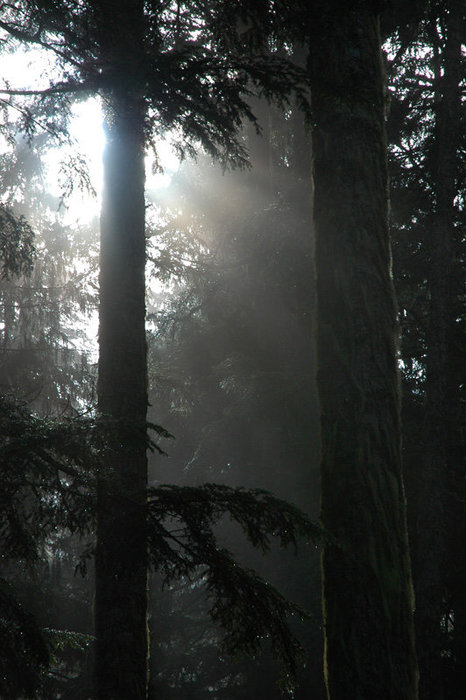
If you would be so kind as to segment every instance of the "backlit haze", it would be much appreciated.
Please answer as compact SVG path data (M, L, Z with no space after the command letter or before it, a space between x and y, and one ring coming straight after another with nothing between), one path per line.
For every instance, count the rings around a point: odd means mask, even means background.
M71 223L82 223L99 215L101 203L100 198L103 171L102 166L102 156L105 140L102 124L102 112L99 98L90 98L86 102L78 103L72 108L73 115L70 125L70 135L76 145L52 151L49 155L47 161L47 182L52 193L59 197L62 193L61 189L62 169L68 157L79 152L83 157L88 169L90 182L96 194L75 188L72 193L64 202L67 213L65 217ZM152 172L153 155L146 155L146 190L156 190L167 187L178 167L178 160L167 140L161 139L158 145L158 161L162 172Z
M100 97L93 97L83 101L77 101L72 105L69 126L69 140L62 139L61 143L51 135L48 148L41 151L42 181L45 192L50 195L48 217L51 224L54 218L58 224L83 232L91 230L95 241L98 237L98 222L101 206L101 194L103 174L102 157L105 141ZM2 55L0 75L0 88L19 90L46 90L52 79L60 79L53 57L46 50L30 49ZM178 170L179 161L167 139L161 138L157 145L157 168L154 168L154 153L146 155L146 191L150 198L170 185L173 174ZM75 346L87 351L91 360L95 362L97 358L98 311L88 309L80 318L76 317L75 324L80 333L80 340L75 339ZM25 97L11 98L6 95L0 95L4 106L9 102L8 113L12 122L17 120L25 103ZM49 131L48 124L39 117L34 124L37 136ZM75 270L84 275L89 266L89 260L74 261ZM10 148L5 139L0 135L0 146L5 149ZM24 134L13 133L14 138L19 144L24 138ZM159 289L159 285L151 278L150 285Z
M87 223L99 215L101 203L100 198L102 179L102 154L105 140L102 125L103 118L99 98L95 97L82 102L78 102L73 106L69 130L71 143L49 150L44 159L44 177L47 190L60 201L59 213L65 224L77 225ZM53 61L45 50L33 49L28 51L19 51L2 57L1 81L3 85L16 89L46 89L55 71ZM149 154L146 158L146 190L152 191L167 187L178 167L179 162L168 140L161 138L157 145L159 172L153 172L154 156ZM71 191L67 183L74 172L70 164L78 158L87 171L89 182L89 188L80 185L81 178L78 173ZM40 130L40 121L36 126Z

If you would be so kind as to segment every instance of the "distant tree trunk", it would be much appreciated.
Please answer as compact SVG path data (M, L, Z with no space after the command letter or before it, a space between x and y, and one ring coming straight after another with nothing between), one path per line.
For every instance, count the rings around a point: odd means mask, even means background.
M459 22L464 9L461 3L454 2L444 12L443 25L447 31L446 41L439 38L437 14L431 21L432 46L435 58L435 117L434 168L435 208L428 242L430 263L428 286L430 294L430 315L427 335L425 411L423 465L417 512L417 554L415 563L416 583L416 628L420 673L420 696L422 700L441 700L444 696L441 653L444 645L441 628L441 620L446 611L446 550L445 533L447 485L447 456L449 400L447 394L448 356L447 349L449 328L454 324L451 283L454 249L454 201L457 191L457 155L460 126L461 36Z
M272 118L271 116L272 106L264 99L255 98L250 100L252 109L257 118L261 128L261 134L257 134L255 124L247 121L245 128L249 158L255 175L255 196L268 201L275 196L274 187L274 174L273 151L271 139L272 137Z
M315 3L311 26L310 60L314 130L313 145L315 187L314 214L316 229L318 385L321 409L322 455L322 522L338 541L325 546L323 554L323 595L325 642L325 670L328 697L332 700L414 700L417 696L417 669L414 644L413 601L400 452L400 394L397 367L397 335L396 308L390 269L386 153L384 126L384 79L376 3L360 1Z
M291 166L299 179L301 179L307 184L312 183L312 163L311 132L306 122L302 111L297 104L293 104L290 122L291 144ZM308 50L305 44L296 43L293 47L292 56L292 61L305 70L307 64ZM310 197L310 206L312 203L313 193L311 190Z
M110 3L103 1L96 4L97 23L101 30L101 51L115 72L115 86L104 94L106 144L104 154L104 183L101 221L98 407L100 416L110 421L110 443L105 455L105 472L98 483L95 617L96 635L95 689L97 700L141 700L147 697L148 640L147 633L147 568L146 497L147 471L145 431L147 402L145 316L144 129L145 107L138 88L137 61L138 49L142 44L142 1Z

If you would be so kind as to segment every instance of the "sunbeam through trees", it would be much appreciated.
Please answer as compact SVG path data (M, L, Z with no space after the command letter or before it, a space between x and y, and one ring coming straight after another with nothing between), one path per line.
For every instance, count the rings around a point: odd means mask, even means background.
M0 696L9 700L249 700L253 698L309 700L461 700L465 693L466 633L464 546L466 542L464 347L465 343L465 8L460 1L294 0L200 0L192 3L166 0L17 0L0 4Z

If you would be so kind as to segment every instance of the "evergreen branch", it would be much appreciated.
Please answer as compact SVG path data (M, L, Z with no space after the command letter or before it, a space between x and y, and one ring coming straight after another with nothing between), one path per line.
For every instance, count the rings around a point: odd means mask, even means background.
M23 216L17 217L7 208L0 204L0 255L2 278L7 278L11 275L30 274L32 270L35 253L34 242L34 234L31 227Z
M56 137L56 132L47 125L32 116L27 108L21 108L11 102L4 99L0 97L0 102L7 107L15 110L21 114L21 116L25 118L25 121L29 121L34 124L38 126L45 131L46 131L53 136Z
M224 485L208 483L198 487L162 485L154 489L149 489L149 498L152 510L160 518L167 516L181 519L188 523L197 523L197 527L209 528L220 520L226 513L241 526L251 543L263 551L270 549L270 536L278 538L281 546L296 545L298 536L313 542L320 542L326 534L320 525L310 520L307 515L294 506L261 489L234 488Z
M73 65L78 68L80 67L79 62L74 59L69 52L62 51L56 47L40 38L42 31L41 27L34 34L21 30L2 20L0 20L0 27L10 34L14 38L22 42L29 44L34 44L39 46L54 53L60 58Z
M252 571L239 565L228 551L218 546L213 528L225 514L239 524L252 544L263 551L269 550L271 537L277 538L283 547L291 544L296 548L298 536L302 536L313 542L321 541L325 536L323 529L295 507L261 490L248 490L213 484L197 487L162 486L149 490L149 541L152 565L161 570L167 582L180 577L191 578L200 571L205 580L209 597L212 601L210 612L212 619L219 622L226 630L223 647L228 654L246 653L253 656L258 653L262 639L270 640L273 653L281 663L284 671L283 684L288 690L293 687L298 663L302 650L298 641L289 628L287 622L287 616L308 617L307 613L298 606L288 601L273 587Z
M33 615L24 609L12 593L9 585L4 579L0 577L0 647L2 651L0 655L0 697L18 697L18 692L23 696L31 697L36 687L41 673L48 667L50 660L49 651L43 635ZM11 668L15 668L15 674L10 673Z
M92 88L85 82L80 83L76 81L71 80L67 82L58 83L49 87L40 90L30 89L14 89L0 88L0 94L6 94L4 95L31 97L36 96L45 97L51 95L55 95L89 91Z

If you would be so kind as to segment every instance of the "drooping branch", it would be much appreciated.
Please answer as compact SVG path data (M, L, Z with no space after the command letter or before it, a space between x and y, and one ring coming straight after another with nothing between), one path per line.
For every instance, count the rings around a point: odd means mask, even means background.
M251 544L265 552L270 549L272 537L283 547L291 545L296 549L298 537L316 544L326 538L323 528L312 521L300 510L262 490L249 490L214 484L206 484L199 487L182 487L166 485L149 490L149 542L152 566L161 572L167 582L184 577L189 579L200 575L204 580L211 603L210 616L225 629L224 651L231 654L246 653L253 656L259 652L261 644L266 639L271 642L273 653L282 665L283 672L282 683L287 690L293 687L298 666L303 650L298 640L289 628L287 620L290 615L302 619L309 617L308 613L282 596L277 590L253 571L240 565L220 544L215 533L215 526L225 516L239 524Z
M20 89L0 88L0 94L12 96L32 97L36 96L45 97L53 95L90 91L91 88L89 84L85 82L71 81L65 82L61 82L44 89Z
M69 52L62 51L51 43L43 40L41 37L42 33L42 27L39 26L37 30L33 33L28 32L24 30L19 29L7 22L0 20L0 27L10 34L14 39L27 44L33 44L39 46L56 54L60 58L73 65L79 68L80 64L71 56Z

